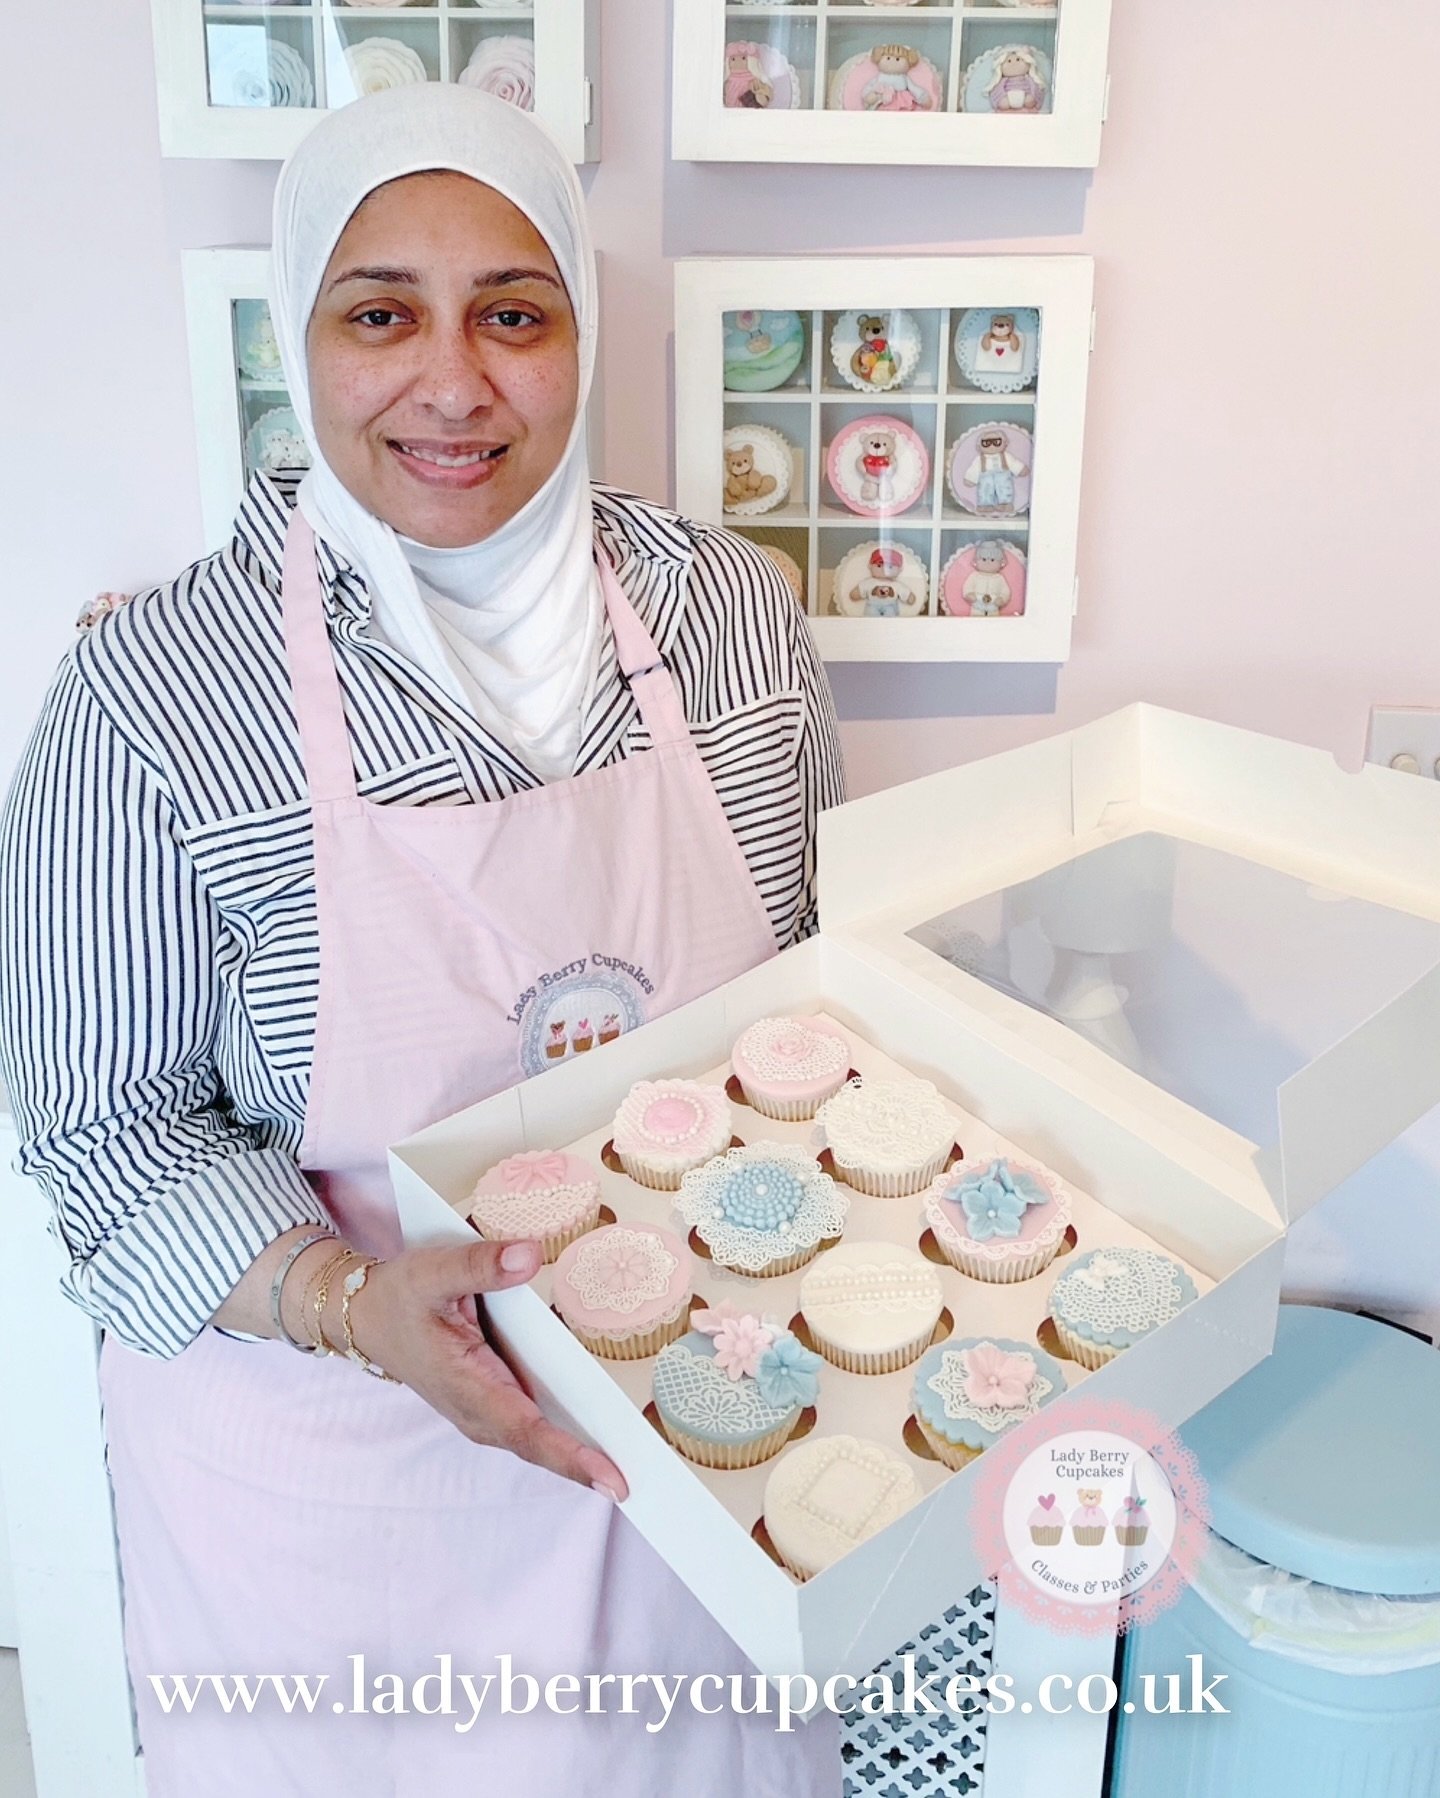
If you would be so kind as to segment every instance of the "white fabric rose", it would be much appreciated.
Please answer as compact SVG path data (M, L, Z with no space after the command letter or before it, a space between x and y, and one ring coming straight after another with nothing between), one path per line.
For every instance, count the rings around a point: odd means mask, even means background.
M509 35L484 38L457 79L460 83L494 95L526 111L534 111L535 62L533 45L528 39Z
M396 39L385 37L366 37L346 47L345 59L356 96L428 80L428 73L421 57L413 47Z

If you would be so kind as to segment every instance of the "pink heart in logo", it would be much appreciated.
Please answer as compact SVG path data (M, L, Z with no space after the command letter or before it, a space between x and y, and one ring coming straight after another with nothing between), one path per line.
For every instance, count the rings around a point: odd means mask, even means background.
M1051 1509L1054 1505L1056 1501L1056 1494L1047 1494L1039 1497L1038 1502L1040 1506L1047 1510Z

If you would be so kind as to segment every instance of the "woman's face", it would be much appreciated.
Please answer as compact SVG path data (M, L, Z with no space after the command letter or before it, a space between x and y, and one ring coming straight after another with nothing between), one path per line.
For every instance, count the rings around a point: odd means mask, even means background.
M351 216L329 260L306 333L312 412L320 449L333 472L356 499L402 534L427 545L450 548L479 542L513 517L544 484L564 454L577 408L579 373L576 323L556 263L531 221L499 193L461 173L438 171L404 177L373 190Z

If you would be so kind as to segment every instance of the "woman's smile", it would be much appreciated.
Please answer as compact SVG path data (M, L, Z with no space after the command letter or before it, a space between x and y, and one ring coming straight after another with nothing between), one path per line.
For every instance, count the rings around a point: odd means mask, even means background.
M386 443L410 477L439 489L463 490L482 485L497 473L509 447L505 444L491 445L465 443L453 444L419 438L391 439Z

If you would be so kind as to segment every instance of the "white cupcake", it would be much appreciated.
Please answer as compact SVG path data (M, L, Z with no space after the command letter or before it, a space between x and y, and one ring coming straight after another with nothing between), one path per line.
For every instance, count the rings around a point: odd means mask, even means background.
M921 1080L869 1081L859 1078L847 1082L818 1112L817 1121L839 1177L858 1191L877 1197L900 1197L920 1192L941 1173L955 1145L956 1120L932 1083Z
M799 1296L800 1310L815 1347L830 1363L861 1375L895 1372L919 1358L930 1345L943 1308L943 1287L937 1270L915 1249L887 1242L863 1241L839 1244L819 1257L803 1276Z

